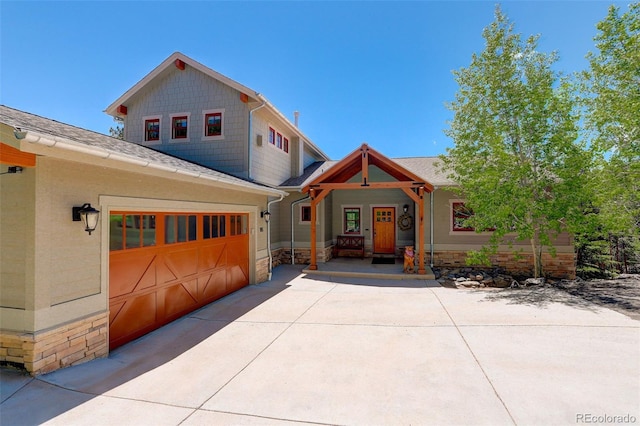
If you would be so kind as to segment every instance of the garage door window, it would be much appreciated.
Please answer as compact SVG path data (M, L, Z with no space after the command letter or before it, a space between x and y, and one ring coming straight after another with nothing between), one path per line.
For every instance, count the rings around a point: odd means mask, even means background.
M247 225L248 220L246 215L231 215L230 219L231 223L230 228L231 226L231 235L242 235L247 233Z
M156 246L156 216L145 214L112 214L110 217L110 250L118 250L135 248L152 246Z
M130 212L112 212L110 216L109 230L110 234L110 251L125 250L160 245L195 242L199 240L204 240L244 235L248 234L248 214L201 214L197 213L185 214L161 213L149 214Z
M226 215L203 215L203 238L206 239L224 237L226 236Z
M165 244L182 243L180 242L195 241L197 238L197 219L196 215L165 215Z

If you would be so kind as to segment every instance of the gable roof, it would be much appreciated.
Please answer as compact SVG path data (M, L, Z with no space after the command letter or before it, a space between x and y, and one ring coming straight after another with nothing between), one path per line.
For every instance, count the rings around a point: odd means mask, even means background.
M430 183L436 187L449 186L453 186L457 184L439 170L440 157L407 157L405 158L390 158L390 160L403 167L423 180ZM333 161L315 162L308 166L301 177L291 178L279 185L279 189L290 190L299 190L308 185L319 176L326 171L338 164L340 161Z
M178 60L184 65L187 65L203 73L209 77L237 90L238 91L248 96L250 101L256 102L263 105L278 117L291 131L300 136L313 151L325 160L329 160L329 157L283 114L265 97L260 93L218 72L179 52L175 52L160 64L106 108L104 112L115 117L120 115L117 110L120 105L126 105L128 101L138 94L142 89L156 79L163 76L172 71Z
M204 183L231 186L238 190L274 196L287 195L283 191L257 184L202 166L156 151L150 148L77 127L1 105L0 106L0 122L27 133L22 141L90 155L104 159L109 159L138 166L141 171L146 169L177 174L202 179Z
M318 176L302 188L302 192L306 192L315 187L328 187L328 185L333 185L340 184L340 188L346 189L348 187L370 187L379 186L379 182L372 182L368 180L368 172L369 166L375 166L392 177L397 184L403 183L415 188L422 187L429 192L433 191L433 185L424 179L383 155L366 144L362 144L360 147L344 158L328 170ZM352 177L361 172L362 184L347 183Z

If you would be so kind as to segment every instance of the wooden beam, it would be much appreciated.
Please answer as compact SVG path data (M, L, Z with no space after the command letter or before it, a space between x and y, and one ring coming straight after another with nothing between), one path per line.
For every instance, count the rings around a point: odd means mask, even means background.
M408 188L402 188L403 192L409 196L416 204L419 203L420 199L418 195L415 192Z
M316 239L317 235L316 228L316 209L317 205L315 192L314 188L310 190L311 204L311 225L310 246L311 250L310 257L310 263L309 270L317 270L316 245Z
M424 188L422 187L418 189L419 205L419 215L418 219L419 229L419 248L420 246L419 255L419 263L418 274L425 275L426 273L425 265L424 240Z
M362 182L362 186L368 186L368 182L369 178L368 171L369 162L368 155L368 151L366 145L363 145L361 149L362 150L361 161L361 170Z
M0 164L5 164L13 166L28 167L35 167L36 163L36 158L35 154L20 151L20 150L13 147L4 143L0 143Z
M360 183L322 183L311 185L313 189L319 190L330 189L330 190L337 189L382 189L417 188L422 187L426 184L424 182L396 181L391 182L372 182L365 186Z
M325 189L319 190L315 189L315 194L316 192L315 198L317 203L318 203L324 199L325 197L329 195L329 193L333 190L329 189Z

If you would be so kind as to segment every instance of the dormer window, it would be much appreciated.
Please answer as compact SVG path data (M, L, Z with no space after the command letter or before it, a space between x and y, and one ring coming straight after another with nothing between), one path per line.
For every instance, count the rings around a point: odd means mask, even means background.
M160 142L160 116L150 116L143 118L144 122L144 142Z
M183 139L187 138L188 134L188 116L181 116L177 117L172 117L172 139Z
M203 117L203 128L202 139L203 141L214 140L220 140L224 139L224 109L213 109L211 110L206 110L202 111Z
M222 114L220 113L205 114L205 136L220 136L222 133Z

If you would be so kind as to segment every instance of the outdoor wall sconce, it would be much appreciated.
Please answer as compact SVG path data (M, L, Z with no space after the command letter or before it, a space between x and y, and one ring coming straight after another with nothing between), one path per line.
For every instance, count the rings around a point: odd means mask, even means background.
M73 221L82 221L85 227L85 229L89 234L96 229L98 222L99 215L99 211L92 207L90 203L86 203L79 207L76 206L72 207L72 217Z
M407 213L409 208L408 204L404 204L406 205L403 205L403 213L407 214L405 213Z
M270 220L271 214L270 212L265 210L260 213L261 217L268 223Z

